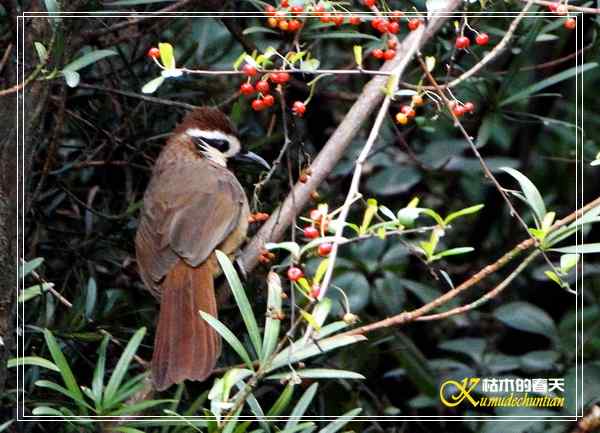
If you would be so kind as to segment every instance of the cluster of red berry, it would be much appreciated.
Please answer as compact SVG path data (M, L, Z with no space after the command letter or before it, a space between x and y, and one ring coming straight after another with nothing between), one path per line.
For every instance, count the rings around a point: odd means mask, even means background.
M457 101L451 101L449 105L449 107L452 111L456 117L460 117L468 113L473 113L475 110L475 105L471 102L469 101L463 104Z
M304 24L303 21L295 17L303 12L304 8L301 6L289 6L289 0L282 0L280 4L280 8L278 9L271 5L266 5L265 12L268 17L267 22L268 26L272 28L278 28L285 32L296 32L302 28Z
M406 125L410 119L414 118L416 115L415 107L418 107L424 104L423 98L420 94L416 94L412 96L410 105L403 105L398 113L396 114L395 118L397 122L402 125Z
M458 49L465 49L470 47L471 43L470 39L466 36L462 35L455 40L455 47ZM486 33L478 33L475 40L476 44L480 46L486 46L489 42L489 35Z
M284 71L267 73L254 84L252 83L252 79L258 75L258 71L256 67L250 63L246 63L242 68L243 74L247 77L247 81L241 84L240 89L240 93L246 96L250 96L256 93L258 94L251 104L252 109L256 111L261 111L274 105L275 101L274 97L270 93L271 88L269 81L276 85L280 84L282 85L288 82L290 78L290 74ZM305 104L299 101L295 101L292 107L293 113L298 116L302 116L306 110Z
M548 5L548 10L559 15L567 15L569 12L568 6L565 4L560 2L556 2ZM568 17L563 24L564 27L569 30L572 30L576 28L576 21L573 17Z

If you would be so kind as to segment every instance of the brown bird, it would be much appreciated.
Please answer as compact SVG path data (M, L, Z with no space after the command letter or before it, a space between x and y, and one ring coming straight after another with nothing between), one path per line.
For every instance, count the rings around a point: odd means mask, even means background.
M177 127L156 161L150 182L144 196L144 204L135 241L139 272L146 287L160 302L160 311L154 345L151 370L155 389L162 390L185 380L204 380L212 371L220 352L220 337L199 315L199 309L217 317L213 277L220 271L214 252L218 249L231 256L245 239L248 224L249 208L244 190L232 172L227 169L227 160L233 158L256 162L268 168L268 164L260 157L243 149L235 129L226 115L217 109L202 107L189 113Z

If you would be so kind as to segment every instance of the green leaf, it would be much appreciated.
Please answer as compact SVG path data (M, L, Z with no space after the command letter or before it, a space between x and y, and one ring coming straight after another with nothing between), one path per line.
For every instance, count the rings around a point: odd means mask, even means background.
M243 30L242 34L247 35L258 33L264 33L279 34L277 31L267 28L263 26L250 26L252 27L248 27Z
M248 368L253 369L253 364L251 360L249 355L240 341L226 326L216 318L209 314L203 311L199 311L201 316L213 329L218 332L221 336L234 350L246 364Z
M569 254L587 254L600 253L600 243L589 243L591 244L586 244L567 246L568 247L554 248L550 250L552 251Z
M484 206L484 204L480 204L465 208L455 212L451 213L445 218L444 222L446 225L448 224L455 219L463 216L468 215L479 212Z
M517 170L509 167L501 167L501 169L517 180L525 197L527 202L534 212L539 225L543 219L547 212L542 196L534 184L523 174Z
M27 356L19 358L12 358L8 360L7 365L8 368L11 368L24 365L33 365L59 372L60 370L56 364L46 359L40 357L34 356Z
M47 50L43 44L37 41L33 43L36 50L40 63L44 63L47 61L48 55Z
M317 341L318 344L312 343L300 347L300 343L295 343L286 349L282 351L276 356L267 372L272 371L285 365L292 364L305 359L328 352L334 349L367 340L365 336L359 335L339 335Z
M85 316L87 319L91 319L96 302L97 296L97 285L95 279L90 277L88 281L87 289L86 293Z
M314 71L318 69L320 65L320 64L319 60L315 58L310 58L312 59L302 60L300 63L300 69L304 71Z
M48 329L44 329L44 336L46 343L54 362L59 369L60 373L67 388L74 396L77 404L83 409L84 407L84 397L79 387L71 369L54 336Z
M68 70L64 70L61 72L64 78L67 85L72 88L77 87L80 81L80 76L78 72Z
M282 242L278 243L265 243L264 248L270 251L272 250L281 249L288 251L294 258L298 258L300 255L300 246L295 242Z
M53 390L57 392L66 396L71 399L79 405L82 405L89 409L93 411L93 408L86 403L84 399L79 397L76 393L74 393L67 389L51 381L45 380L39 380L35 382L35 385L41 388L45 388Z
M161 76L159 76L146 83L142 88L141 92L147 94L151 94L153 93L162 85L165 80L165 77Z
M578 74L582 74L585 72L598 66L598 63L592 63L587 63L581 66L577 66L561 72L534 84L510 96L501 102L499 106L503 107L530 96L530 95L559 82L573 77Z
M301 378L322 379L366 379L363 375L352 371L332 369L318 368L306 369L296 370L293 372L280 373L268 376L267 379L275 379L279 380L284 379L288 379L296 375Z
M66 71L70 71L74 72L79 70L104 58L110 56L117 55L116 51L110 50L97 50L88 53L80 57L67 65L63 69L63 73Z
M282 290L280 277L274 272L270 272L267 277L268 287L268 293L267 310L263 340L261 360L266 360L276 348L280 330L281 321L273 317L274 313L281 311L282 305Z
M300 433L298 432L307 433L312 433L316 428L315 423L313 422L304 422L296 425L292 427L281 430L277 433Z
M124 426L117 426L119 427L112 428L111 427L110 432L129 433L146 433L142 430L140 430L136 428Z
M513 302L501 306L494 311L494 317L508 326L515 329L532 333L544 335L552 340L556 339L557 335L556 325L552 319L545 311L534 305L524 302Z
M284 412L288 407L290 402L293 395L294 385L292 382L288 382L288 383L281 394L273 405L270 409L267 414L268 417L277 416Z
M329 258L325 258L320 261L320 262L314 275L313 280L314 284L315 284L319 285L321 281L325 274L329 264Z
M25 289L19 294L18 299L18 303L23 303L33 298L38 296L42 293L46 291L54 286L54 284L45 282L40 285L39 284L34 286L29 287Z
M363 50L361 45L354 45L353 48L354 58L356 63L358 67L362 67L363 55Z
M578 254L563 254L560 259L560 266L562 272L567 273L574 267L575 267L580 260L580 255Z
M458 248L453 248L442 251L433 256L437 259L444 257L458 255L468 253L474 251L474 247L456 247Z
M64 417L63 413L58 410L57 409L46 406L38 406L33 409L32 413L35 415L48 415L55 416L60 418Z
M545 273L544 274L551 280L557 284L562 288L564 284L562 280L560 278L555 272L548 270L543 272Z
M335 420L319 431L319 433L335 433L342 429L345 425L349 423L352 419L362 411L362 408L357 408L343 414L343 415L339 417Z
M226 277L237 304L245 324L252 343L257 355L262 354L261 345L262 347L260 334L257 322L241 282L228 256L224 253L216 249L216 255L220 265Z
M5 422L0 425L0 432L4 432L7 431L8 427L14 423L16 421L13 419L11 419Z
M117 410L111 412L110 415L116 416L142 412L147 409L161 404L164 404L176 401L172 399L162 399L160 400L146 400L139 403L133 404L129 404Z
M332 304L331 299L327 298L323 298L322 300L317 303L312 312L312 316L313 316L317 326L316 325L315 329L320 330L331 310Z
M19 278L21 278L27 276L42 264L44 260L44 258L39 257L29 261L28 261L19 265Z
M103 404L106 407L110 407L114 402L115 397L124 377L128 370L130 363L138 348L146 332L146 328L142 327L134 334L126 346L107 384L104 395Z
M297 425L302 418L308 407L316 394L319 385L317 381L310 386L306 390L296 404L289 417L285 425L285 430L292 428Z
M105 335L102 341L98 350L98 360L94 372L92 382L92 393L94 402L96 406L96 410L100 410L102 407L102 400L104 385L105 366L106 360L106 352L109 340L109 336Z
M169 43L159 43L158 45L160 53L161 61L163 65L166 69L175 69L176 65L173 49L173 46Z

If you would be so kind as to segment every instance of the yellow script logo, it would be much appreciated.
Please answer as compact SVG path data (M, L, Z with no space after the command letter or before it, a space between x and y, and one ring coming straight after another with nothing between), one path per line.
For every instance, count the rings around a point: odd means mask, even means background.
M449 407L454 407L458 405L466 398L475 408L480 404L470 395L480 382L480 378L465 378L460 382L453 380L448 380L442 383L440 387L440 398L443 404ZM450 395L450 401L447 400L445 396L444 389L448 386L452 386L456 388L456 393Z

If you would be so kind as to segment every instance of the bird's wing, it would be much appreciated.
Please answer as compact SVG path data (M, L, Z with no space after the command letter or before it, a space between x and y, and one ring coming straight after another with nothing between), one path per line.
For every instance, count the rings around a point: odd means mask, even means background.
M207 259L214 250L235 228L240 222L241 210L245 202L245 193L231 172L206 162L197 160L189 164L175 164L154 176L144 199L144 209L138 230L136 245L142 276L146 284L159 282L180 258L190 265L195 267Z

